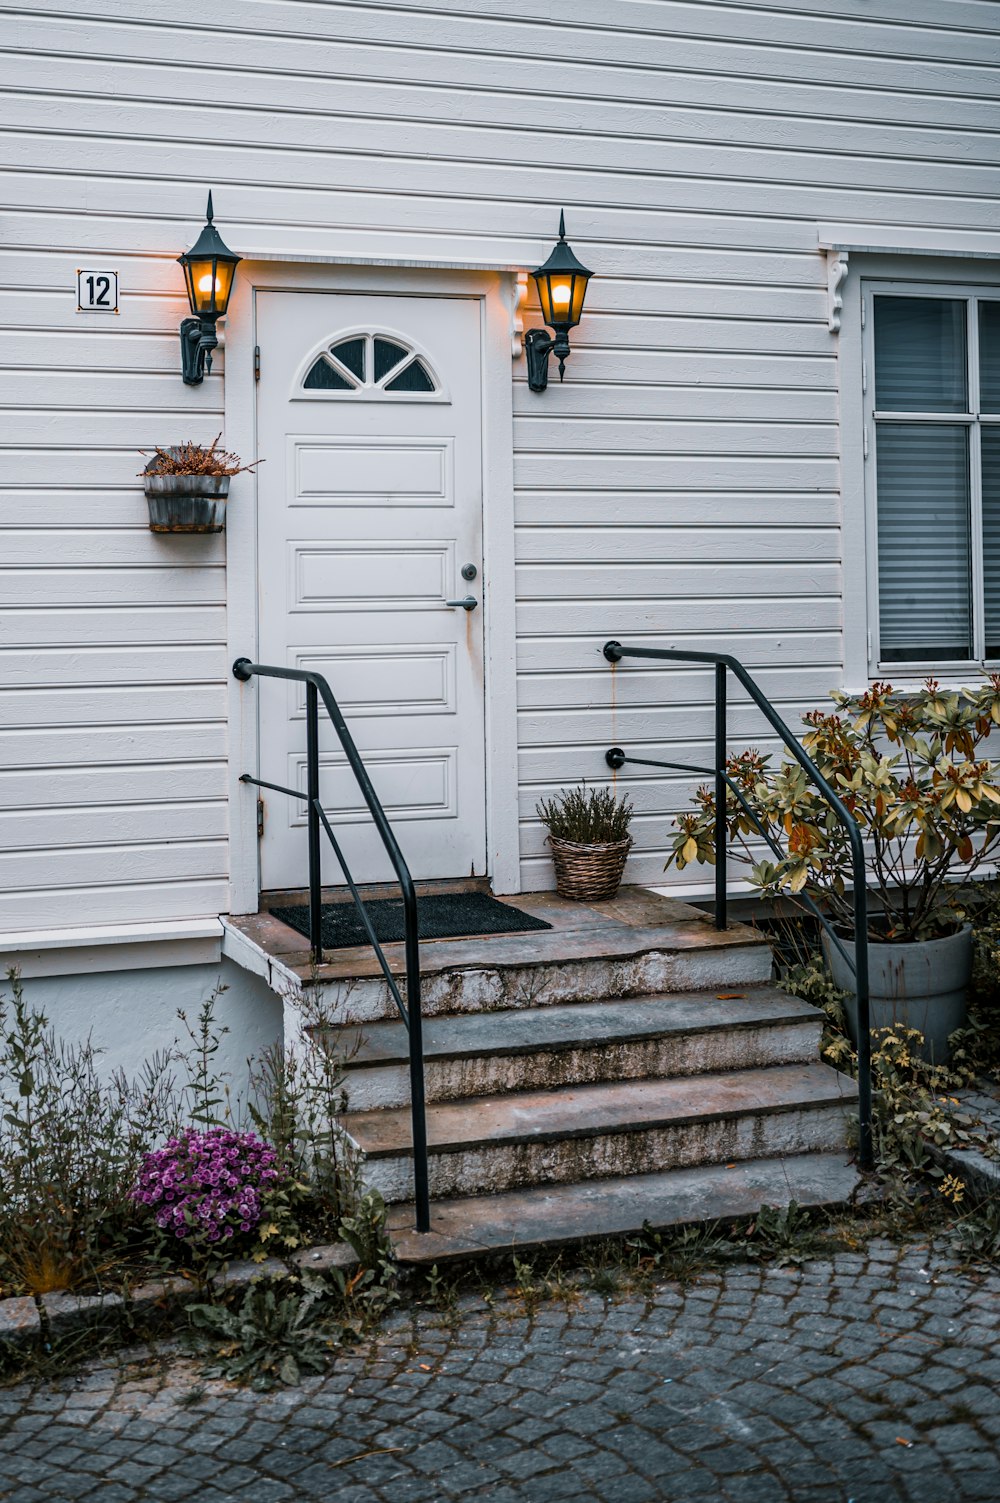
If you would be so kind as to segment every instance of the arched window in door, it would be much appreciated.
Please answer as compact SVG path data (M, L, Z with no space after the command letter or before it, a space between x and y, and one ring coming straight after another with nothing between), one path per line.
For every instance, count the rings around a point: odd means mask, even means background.
M324 346L308 367L301 386L304 392L376 397L386 395L404 395L411 397L439 393L440 387L426 358L397 336L378 332L364 332L340 336Z

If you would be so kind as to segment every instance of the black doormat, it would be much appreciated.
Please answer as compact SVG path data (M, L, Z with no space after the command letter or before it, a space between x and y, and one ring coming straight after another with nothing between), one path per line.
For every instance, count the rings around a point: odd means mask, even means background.
M458 892L417 897L420 939L460 937L551 929L550 924L481 892ZM322 946L329 949L346 948L370 943L354 902L350 900L322 906ZM381 943L402 942L405 936L402 899L367 900L364 907ZM274 917L309 937L309 910L307 904L271 909Z

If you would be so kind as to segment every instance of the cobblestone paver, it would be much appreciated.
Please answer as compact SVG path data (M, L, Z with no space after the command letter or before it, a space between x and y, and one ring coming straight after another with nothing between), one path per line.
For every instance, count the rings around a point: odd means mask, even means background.
M1000 1500L1000 1275L963 1273L927 1249L876 1243L861 1252L788 1270L739 1264L687 1287L663 1284L649 1295L542 1302L531 1319L515 1299L465 1302L447 1317L424 1308L397 1314L365 1351L339 1357L328 1373L296 1390L258 1396L215 1381L199 1387L194 1367L174 1353L98 1364L59 1384L0 1390L0 1496L8 1503L92 1499L97 1503L195 1499L200 1503L330 1500L345 1503L594 1499L604 1503L717 1503L866 1503Z

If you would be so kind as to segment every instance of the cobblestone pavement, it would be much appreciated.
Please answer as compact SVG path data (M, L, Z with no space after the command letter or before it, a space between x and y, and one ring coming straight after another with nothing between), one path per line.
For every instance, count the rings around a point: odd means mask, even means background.
M398 1313L365 1351L339 1357L328 1373L296 1390L258 1396L214 1381L202 1387L191 1364L173 1352L96 1362L74 1378L0 1391L0 1496L8 1503L91 1498L97 1503L192 1499L205 1503L336 1499L340 1503L424 1503L457 1499L518 1500L595 1499L607 1503L700 1499L733 1503L1000 1500L1000 1273L969 1275L923 1248L876 1242L863 1252L810 1263L801 1270L738 1265L684 1288L664 1283L648 1295L544 1301L530 1319L517 1299L465 1300L448 1316L426 1309Z

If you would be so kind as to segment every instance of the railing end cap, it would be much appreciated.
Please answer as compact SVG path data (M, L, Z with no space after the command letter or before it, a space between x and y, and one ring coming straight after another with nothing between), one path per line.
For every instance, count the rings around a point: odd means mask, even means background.
M240 657L233 662L232 669L233 675L239 680L245 682L251 678L251 659L244 657Z
M621 644L615 640L609 640L604 645L603 650L603 654L608 661L613 663L621 660L622 656Z

